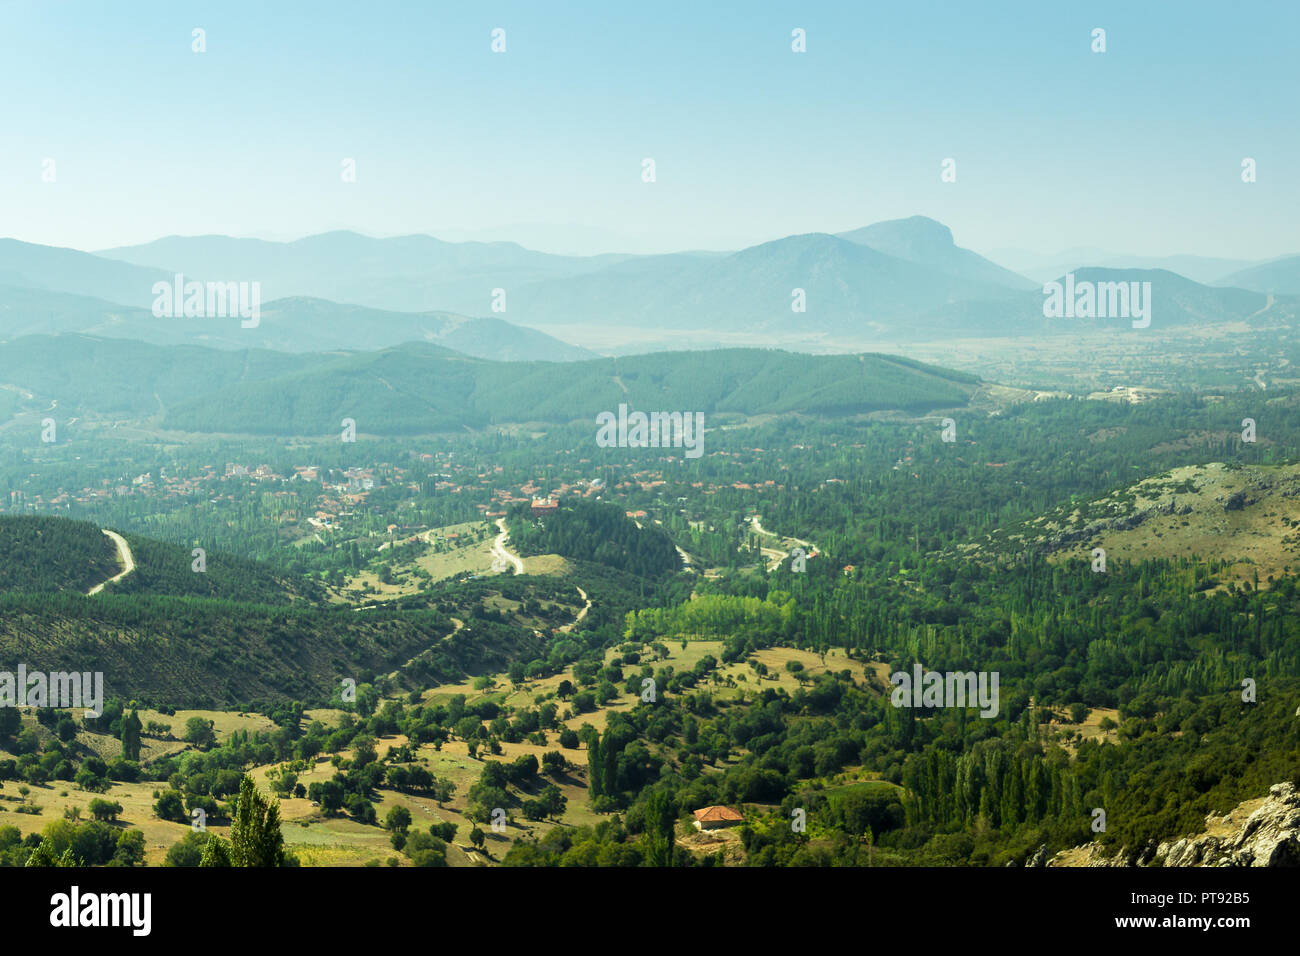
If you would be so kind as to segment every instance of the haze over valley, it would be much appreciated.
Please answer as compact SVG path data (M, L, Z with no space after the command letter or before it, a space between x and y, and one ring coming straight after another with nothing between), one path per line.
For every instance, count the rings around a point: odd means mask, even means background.
M631 891L707 890L684 908L716 933L718 904L782 900L752 926L787 928L804 949L842 945L798 916L872 906L905 921L1068 920L1072 937L1139 926L1238 931L1285 913L1280 882L1248 871L1300 866L1300 250L1291 213L1300 201L1300 133L1290 118L1298 18L1290 6L993 5L619 7L316 6L310 14L243 0L194 10L147 1L137 9L16 2L0 14L0 75L10 92L0 174L0 870L17 922L187 941L203 919L223 945L286 944L322 927L336 945L378 938L356 909L522 915L560 867L559 900L582 911L577 943L642 935L647 927L592 870L619 868Z

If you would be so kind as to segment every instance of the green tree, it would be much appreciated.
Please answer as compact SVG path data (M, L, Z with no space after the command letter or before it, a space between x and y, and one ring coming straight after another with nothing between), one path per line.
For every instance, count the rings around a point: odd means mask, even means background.
M543 788L540 795L540 801L544 807L547 815L554 818L562 816L567 806L567 799L559 788L552 783Z
M94 819L104 821L115 821L123 810L123 806L117 802L96 798L89 801L88 810Z
M246 774L242 779L230 830L230 859L232 865L244 867L285 866L285 854L280 826L280 814L278 801L272 802L258 792L251 777Z
M66 743L72 741L75 737L77 733L77 725L71 718L65 717L57 723L56 731L60 740Z
M108 861L108 866L144 866L144 832L139 830L123 830L117 837L117 847L113 852L113 859Z
M169 789L162 792L154 805L155 814L161 819L182 823L187 822L188 818L181 793L176 790Z
M118 867L131 867L143 865L145 854L145 845L143 832L137 829L129 829L121 832L117 839L116 847L111 860L108 865Z
M184 740L202 749L210 748L216 741L213 721L196 716L187 720L184 735Z
M563 774L567 768L567 761L563 755L557 751L549 751L543 754L541 765L543 773L552 776Z
M28 867L77 867L81 864L73 857L71 847L65 849L61 855L56 855L51 841L43 838L41 842L32 852L24 865Z
M601 753L600 740L598 733L592 733L587 743L588 759L588 789L592 797L601 796L604 792L603 780L604 766Z
M411 832L404 847L404 851L416 867L447 867L446 856L446 843L429 832L418 830Z
M140 735L143 725L138 715L138 711L133 709L129 715L125 715L122 719L121 730L122 756L125 760L136 762L140 760L141 739Z
M399 805L391 808L386 815L384 824L385 828L395 832L405 832L411 823L412 817L408 808Z
M671 794L665 791L656 791L647 800L645 808L645 833L643 841L645 848L644 865L652 867L672 867L673 852L675 845L675 826L678 809L677 803Z
M21 730L21 714L16 707L0 707L0 740L7 740Z
M200 867L229 867L233 866L231 855L231 844L213 833L205 843L198 865Z

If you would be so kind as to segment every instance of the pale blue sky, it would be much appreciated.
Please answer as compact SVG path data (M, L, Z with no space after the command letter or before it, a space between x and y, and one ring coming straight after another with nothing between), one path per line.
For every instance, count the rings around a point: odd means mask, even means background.
M0 4L0 235L91 250L174 234L220 233L290 238L341 227L372 234L527 235L535 246L580 228L588 245L632 251L738 247L792 233L845 230L883 219L924 213L951 225L959 243L985 252L1007 246L1049 252L1078 244L1149 255L1183 252L1249 258L1300 252L1300 126L1295 122L1300 4L1110 3L562 3L64 3L11 1ZM1247 155L1259 162L1258 183L1242 184L1239 163ZM342 158L357 158L358 183L340 182ZM808 53L790 52L792 28L806 28ZM940 161L957 159L958 182L940 182ZM1092 28L1107 29L1107 53L1090 52ZM506 29L507 53L489 51L492 28ZM207 53L191 53L193 27L207 29ZM656 159L658 182L641 182L642 157ZM40 181L46 157L56 161L57 183Z

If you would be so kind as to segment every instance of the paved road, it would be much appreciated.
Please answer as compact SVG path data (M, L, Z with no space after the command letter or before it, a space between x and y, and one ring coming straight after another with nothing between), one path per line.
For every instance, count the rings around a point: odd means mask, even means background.
M87 597L101 592L106 585L120 580L135 570L136 566L129 546L125 539L115 532L101 528L103 534L113 540L117 547L119 562L124 568L120 573L97 585L87 592Z

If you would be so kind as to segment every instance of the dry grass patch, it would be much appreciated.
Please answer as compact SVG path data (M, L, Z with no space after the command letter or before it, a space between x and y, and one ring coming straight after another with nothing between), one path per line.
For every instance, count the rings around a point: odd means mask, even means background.
M1268 588L1268 581L1300 568L1300 465L1229 467L1221 462L1177 468L1101 499L1071 514L1059 513L1033 522L1047 537L1064 530L1091 529L1087 539L1056 550L1049 560L1090 560L1093 547L1104 547L1108 561L1121 560L1135 562L1150 558L1172 559L1191 555L1230 561L1230 567L1217 575L1216 591L1231 582L1250 583L1258 576L1260 589ZM1129 528L1106 527L1122 519L1135 525Z

